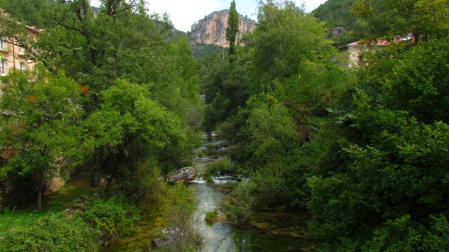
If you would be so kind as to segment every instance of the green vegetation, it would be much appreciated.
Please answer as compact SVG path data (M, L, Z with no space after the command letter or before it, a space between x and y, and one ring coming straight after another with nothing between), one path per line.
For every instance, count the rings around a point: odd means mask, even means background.
M54 216L44 217L36 221L28 227L15 229L13 232L10 232L5 235L4 239L0 245L0 249L3 251L67 251L73 250L82 251L94 251L99 249L99 242L100 232L88 226L81 218L76 216L68 218L61 214Z
M186 164L191 150L199 141L196 131L200 128L202 118L198 87L197 66L185 34L175 33L168 18L148 14L144 1L126 1L122 0L104 1L99 9L94 10L88 0L63 1L22 1L4 0L0 4L10 15L0 17L0 26L4 37L11 38L26 51L26 56L37 63L34 70L10 73L1 79L2 97L0 108L6 115L0 121L0 159L1 209L22 209L37 201L38 209L45 208L49 200L43 196L47 182L53 178L68 180L74 170L82 166L90 175L91 186L103 189L102 200L87 199L71 207L77 209L66 223L61 223L67 216L60 212L68 202L49 202L48 207L56 206L54 218L47 207L41 214L22 214L22 210L8 214L10 218L2 231L2 247L12 248L11 244L23 244L17 250L36 251L70 251L74 250L97 251L100 244L105 245L121 237L133 235L135 223L139 221L137 207L145 208L147 204L161 204L159 200L164 185L159 179L162 173L167 173ZM44 29L36 40L30 36L24 24L32 24ZM19 224L12 220L16 215L25 224L8 234L10 227Z
M252 193L256 184L252 182L242 182L237 185L233 192L230 204L226 206L226 210L229 217L231 221L238 225L244 225L248 223L250 219L254 205L257 199Z
M181 183L179 183L174 186L169 188L164 196L163 204L162 207L167 228L162 236L164 246L161 248L171 251L195 251L200 247L202 238L198 231L194 229L194 224L196 220L194 217L194 213L196 209L195 197L192 191Z
M168 20L146 14L145 3L132 4L119 0L105 2L95 16L88 0L76 0L64 4L58 1L44 1L34 4L44 11L40 14L47 22L37 41L29 37L22 24L10 19L1 19L4 35L15 38L27 52L27 56L43 64L36 72L12 73L3 80L4 95L1 107L12 115L1 122L0 136L4 150L0 180L8 185L3 187L3 205L23 207L36 197L40 209L44 181L52 177L65 176L66 172L80 164L91 163L92 173L91 185L96 187L102 174L110 175L105 191L109 195L130 191L118 185L122 185L137 172L140 163L150 163L151 170L167 172L182 166L192 147L197 145L198 138L194 132L201 120L195 62L186 36L172 35L172 27ZM8 0L1 3L10 8L13 18L15 11L22 13L24 4L13 6ZM112 187L120 191L110 191Z
M211 163L207 165L206 170L204 173L204 175L207 179L211 179L213 177L219 175L217 174L228 175L236 175L236 167L228 157L227 157L222 160L214 162Z
M192 45L192 50L194 57L198 60L200 60L205 57L210 55L213 52L222 55L223 58L226 50L227 52L227 49L219 45L211 44L196 43ZM203 77L201 76L203 75L199 74L199 78Z
M0 247L1 251L70 251L74 250L85 251L98 251L100 248L100 244L105 244L121 237L133 234L134 226L139 219L139 214L136 208L122 200L117 198L113 198L106 200L101 200L90 198L79 198L76 202L72 204L69 211L57 213L48 212L43 215L36 213L29 212L24 214L17 214L13 212L5 212L1 219L7 221L11 218L17 218L9 223L15 226L2 225L0 229L0 233L3 237Z
M239 15L237 11L236 10L236 5L234 0L233 0L230 7L229 14L227 22L226 35L225 33L226 39L229 43L229 56L230 62L234 60L236 41L236 36L239 30Z
M90 174L91 185L96 188L102 178L107 180L101 200L93 198L81 198L65 213L6 211L0 218L0 249L39 251L46 250L98 250L100 245L134 233L134 228L139 219L138 208L153 205L160 210L167 228L160 231L161 249L177 251L195 251L201 244L201 237L193 227L195 205L194 194L181 184L169 187L159 180L160 176L185 165L199 140L195 131L202 127L208 133L219 129L232 146L229 158L209 166L206 174L243 172L251 178L236 185L226 211L231 222L241 226L248 223L255 212L268 208L311 214L307 234L321 251L445 251L449 249L448 199L449 135L449 4L448 0L378 0L330 1L312 14L307 14L291 1L260 1L257 30L244 38L245 46L235 45L237 11L233 0L227 36L231 46L228 54L214 52L196 61L185 35L175 33L167 17L149 16L143 1L106 0L95 15L88 0L60 1L4 1L0 3L10 14L10 18L0 18L3 36L14 38L40 66L35 71L13 72L2 78L2 110L6 115L0 121L0 177L2 209L24 208L35 202L41 208L45 182L56 177L69 178L71 170L82 165ZM403 37L410 34L412 38L373 50L368 46L363 47L360 65L351 69L340 67L336 59L345 57L332 47L354 36L365 41ZM26 35L25 23L42 25L45 29L36 41ZM335 25L346 26L346 37L329 40L328 28ZM205 94L205 107L200 104L199 94ZM210 212L206 219L214 219L216 212Z
M77 124L84 113L80 107L82 99L76 82L67 78L61 71L56 77L39 69L37 75L30 74L13 73L3 80L8 84L2 97L2 109L10 111L14 115L5 119L0 122L0 138L3 145L7 147L8 162L1 168L0 179L1 183L10 183L14 189L5 196L5 203L16 207L24 198L29 200L35 192L31 189L26 191L24 187L37 187L37 207L41 210L44 180L64 173L66 169L70 169L81 163L83 152L79 147L81 140L81 130Z
M212 223L216 221L218 216L218 210L214 210L206 213L205 221L208 223Z
M227 64L205 79L206 109L204 126L207 131L219 128L235 146L231 151L231 160L252 178L249 182L240 184L234 189L233 198L227 211L231 220L240 224L247 222L253 212L266 208L278 208L296 211L310 210L311 217L308 234L316 243L317 248L324 251L418 251L446 250L447 206L444 202L446 195L448 125L447 82L449 42L446 14L449 10L447 1L358 1L350 8L356 23L352 34L367 39L392 39L396 35L405 36L411 31L415 37L414 42L406 41L363 53L363 62L353 70L342 68L332 60L339 56L327 38L325 25L288 1L276 2L268 1L259 8L259 24L244 48L238 48L237 59L233 64ZM346 1L344 7L349 14L350 2ZM217 58L212 55L208 59L213 65ZM240 72L235 76L233 65L237 65ZM215 172L218 168L211 167L209 172Z
M339 47L348 44L355 41L358 41L363 35L359 33L362 31L363 23L358 18L351 14L350 7L358 0L328 0L319 6L319 7L312 11L312 14L321 21L326 22L325 26L329 29L328 32L328 37L334 41L334 46ZM344 29L343 33L339 34L333 34L333 29L340 27Z

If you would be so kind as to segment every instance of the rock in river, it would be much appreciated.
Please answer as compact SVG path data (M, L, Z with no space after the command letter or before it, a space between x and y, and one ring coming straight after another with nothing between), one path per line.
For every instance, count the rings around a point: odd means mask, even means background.
M185 167L174 171L168 175L168 181L172 183L174 183L182 181L189 181L194 180L196 176L195 171L196 170L192 167Z

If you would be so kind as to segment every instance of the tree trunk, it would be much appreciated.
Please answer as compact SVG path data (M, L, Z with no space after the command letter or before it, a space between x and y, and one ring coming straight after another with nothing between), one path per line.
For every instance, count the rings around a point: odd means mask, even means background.
M41 210L42 208L42 197L44 184L42 181L41 184L40 182L38 186L37 197L37 206L38 210Z
M104 191L104 194L108 195L107 194L109 189L111 184L112 184L112 182L115 178L117 173L118 167L118 165L121 160L121 156L120 156L114 161L116 161L114 165L114 169L112 174L108 181L108 182Z
M96 187L98 186L99 178L99 168L96 164L92 172L91 183L91 187Z
M93 171L92 172L91 183L91 187L96 187L98 186L100 170L100 165L101 154L97 154L95 158L95 162Z

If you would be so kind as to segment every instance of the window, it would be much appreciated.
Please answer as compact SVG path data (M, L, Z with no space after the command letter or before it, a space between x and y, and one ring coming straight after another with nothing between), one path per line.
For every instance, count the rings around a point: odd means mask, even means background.
M7 70L8 72L7 65L7 61L6 59L2 59L0 63L0 68L1 66L0 73L3 76L7 75Z
M19 70L22 71L26 70L26 63L24 62L20 62L19 66Z
M0 35L0 50L6 50L6 41L4 41L4 36L2 35Z
M19 53L21 55L23 55L25 51L24 48L19 46L18 54Z

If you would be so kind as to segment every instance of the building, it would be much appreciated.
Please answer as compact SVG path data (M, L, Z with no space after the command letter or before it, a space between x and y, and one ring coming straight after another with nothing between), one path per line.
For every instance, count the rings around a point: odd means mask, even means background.
M359 66L360 63L362 58L362 54L364 51L371 50L378 50L382 48L383 47L391 45L391 42L387 40L378 40L376 41L372 41L369 43L363 43L359 41L354 42L347 45L342 48L341 47L342 51L346 51L347 53L348 60L347 61L347 67L352 68ZM414 43L412 38L410 34L408 37L399 38L394 40L393 43L399 43L405 41L410 41L410 43Z
M16 44L16 39L4 36L0 34L0 76L7 76L10 71L17 70L21 70L21 71L34 69L35 62L28 58L26 50L17 43ZM29 36L33 39L37 39L37 37L42 30L38 29L33 26L26 26L27 36ZM0 91L0 95L1 97L4 88L5 87L1 86Z

